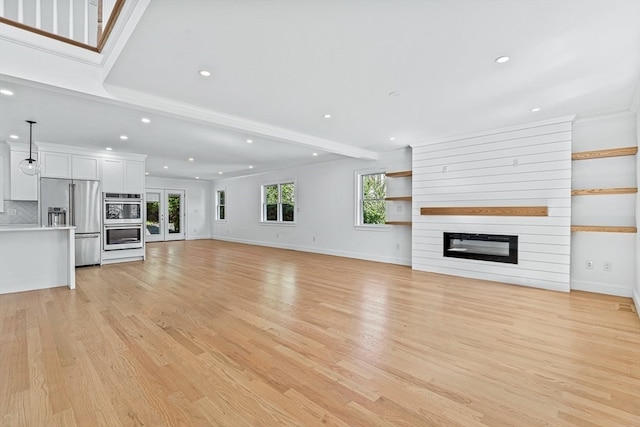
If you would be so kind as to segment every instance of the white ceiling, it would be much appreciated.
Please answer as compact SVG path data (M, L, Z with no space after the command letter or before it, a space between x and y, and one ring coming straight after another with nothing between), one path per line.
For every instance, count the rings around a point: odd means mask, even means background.
M11 133L29 136L26 118L38 121L33 133L37 140L149 154L147 171L156 176L214 179L338 158L345 155L362 157L434 138L575 114L585 116L629 110L640 80L640 1L310 1L163 1L151 1L103 83L113 100L64 91L7 76L0 76L0 85L10 87L17 94L0 98L0 140L6 140ZM217 118L210 121L184 113L196 110ZM493 60L507 54L512 60L502 65ZM212 76L204 79L197 72L210 69ZM144 115L153 121L146 126L139 121ZM120 133L130 136L125 143L118 139Z

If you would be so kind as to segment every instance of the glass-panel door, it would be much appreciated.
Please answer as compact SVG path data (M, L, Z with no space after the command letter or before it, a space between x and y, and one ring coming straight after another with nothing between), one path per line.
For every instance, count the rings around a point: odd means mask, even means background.
M160 241L165 241L164 230L164 205L163 201L164 195L164 190L160 189L147 189L146 194L146 219L145 239L147 242Z
M166 210L167 225L165 231L165 240L185 240L184 214L185 211L184 206L184 202L185 194L184 190L165 190Z
M177 240L184 240L186 237L185 230L185 190L152 189L148 188L146 192L146 207L145 238L146 242Z

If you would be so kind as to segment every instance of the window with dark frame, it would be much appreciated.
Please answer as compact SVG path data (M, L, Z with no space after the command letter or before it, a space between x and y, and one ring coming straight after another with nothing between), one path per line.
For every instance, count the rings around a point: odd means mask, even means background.
M218 191L217 192L217 219L220 220L225 220L226 218L225 190L220 190Z
M295 221L295 184L292 182L262 185L262 194L263 201L262 222L278 222L291 223Z

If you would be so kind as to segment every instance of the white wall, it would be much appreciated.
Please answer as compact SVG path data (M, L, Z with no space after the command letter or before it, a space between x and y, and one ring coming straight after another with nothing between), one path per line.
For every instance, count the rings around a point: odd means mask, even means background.
M211 222L210 220L212 216L210 194L210 183L205 181L154 177L147 176L145 184L146 188L156 188L178 190L185 190L186 206L186 239L189 240L211 238Z
M631 297L635 284L637 258L636 249L636 234L625 233L577 232L572 234L571 273L571 288L575 289ZM585 118L576 120L574 126L572 151L577 152L626 147L637 145L636 126L636 115L629 112L619 114ZM572 189L635 187L638 185L636 166L638 156L620 157L573 161ZM573 196L572 223L576 225L595 225L636 226L636 193L627 195ZM604 271L604 262L611 263L611 271ZM588 260L593 261L593 268L588 270L586 264Z
M571 118L562 118L557 120L535 123L456 137L446 138L413 146L413 269L563 291L569 291L570 276L571 154ZM443 232L502 234L519 236L518 264L511 264L443 257ZM420 207L446 207L451 206L548 206L548 217L455 216L420 216Z
M213 236L217 239L378 261L409 265L411 256L411 234L409 226L388 226L379 231L355 227L355 171L379 168L388 172L410 169L411 155L408 148L381 154L378 161L348 159L326 162L252 176L219 180L213 183L211 200L214 204L216 191L222 189L226 190L226 221L214 221ZM261 203L261 185L265 183L296 179L296 226L269 224L260 223Z
M635 260L636 264L636 285L633 297L637 313L640 317L640 235L636 233L636 256ZM640 111L638 111L640 100L640 85L636 93L636 102L635 104L636 108L635 112L636 116L636 143L640 148ZM640 229L640 192L636 196L636 226ZM640 189L640 152L636 156L636 178L637 182L636 187Z

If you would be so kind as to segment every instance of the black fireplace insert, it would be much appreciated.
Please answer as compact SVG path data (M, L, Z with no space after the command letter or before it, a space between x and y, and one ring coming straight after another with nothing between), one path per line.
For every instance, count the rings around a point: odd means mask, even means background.
M455 233L443 232L443 256L449 257L480 260L487 261L518 264L518 236L506 235L481 234L467 233Z

